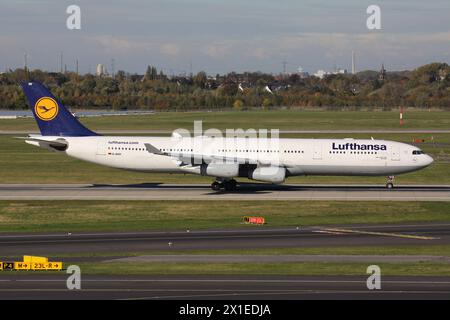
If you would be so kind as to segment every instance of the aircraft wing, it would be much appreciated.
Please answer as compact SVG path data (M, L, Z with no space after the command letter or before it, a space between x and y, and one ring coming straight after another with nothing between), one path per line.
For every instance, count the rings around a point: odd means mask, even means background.
M248 157L240 157L217 155L205 154L190 152L164 152L149 143L146 143L145 146L148 152L154 154L158 155L171 157L180 161L180 165L192 162L192 159L198 159L197 163L200 164L204 162L206 163L217 162L228 162L244 164L270 165L271 161L268 160L266 161L260 159Z

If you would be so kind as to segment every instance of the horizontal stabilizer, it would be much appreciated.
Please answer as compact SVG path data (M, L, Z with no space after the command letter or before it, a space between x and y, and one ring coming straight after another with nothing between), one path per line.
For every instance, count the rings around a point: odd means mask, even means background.
M59 151L65 151L68 147L68 142L64 139L60 138L54 139L45 139L44 137L40 138L34 137L15 137L16 139L20 139L24 140L29 143L49 148L58 150Z

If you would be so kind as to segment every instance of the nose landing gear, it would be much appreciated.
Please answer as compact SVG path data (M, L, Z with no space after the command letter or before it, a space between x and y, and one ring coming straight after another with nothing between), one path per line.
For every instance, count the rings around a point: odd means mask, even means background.
M388 176L388 180L386 184L386 188L389 189L393 189L394 187L394 182L395 176Z
M232 179L228 180L220 180L218 179L211 184L211 189L214 191L219 191L223 189L223 190L228 191L235 191L237 186L237 184L236 180Z

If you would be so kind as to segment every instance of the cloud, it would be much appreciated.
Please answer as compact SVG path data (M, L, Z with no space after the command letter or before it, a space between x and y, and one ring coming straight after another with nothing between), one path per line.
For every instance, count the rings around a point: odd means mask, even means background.
M446 32L428 33L392 33L376 32L354 33L301 33L278 36L261 36L246 40L235 39L205 46L204 50L209 57L220 59L224 62L233 57L232 63L235 67L247 70L251 68L267 68L279 70L281 61L287 59L292 68L301 65L309 71L314 71L318 69L329 69L336 65L350 69L351 51L355 50L357 57L357 65L359 70L378 67L383 62L396 69L410 69L434 61L446 61L450 50L450 31Z
M415 51L424 51L431 50L438 47L449 47L450 41L450 31L446 32L434 33L361 33L357 34L341 33L303 33L281 37L280 39L268 38L264 40L266 44L266 51L273 53L277 51L284 53L293 53L313 48L334 55L343 53L347 53L353 49L357 49L373 53L402 54ZM257 44L261 46L262 42Z
M172 56L177 56L180 52L180 48L177 44L171 43L166 43L161 46L161 51L164 55L165 54Z
M259 47L253 47L255 48L251 48L247 49L245 53L247 56L255 58L259 60L263 60L268 58L272 55L271 54L267 48Z
M103 47L104 50L109 51L113 50L114 51L123 51L127 52L136 48L140 46L138 44L126 39L107 35L108 36L99 36L87 37L86 39L91 42L96 43L100 46Z
M122 37L107 35L98 35L94 36L87 36L82 38L88 45L100 47L104 53L115 54L135 54L137 51L149 53L161 53L173 56L180 54L180 48L178 44L174 43L167 43L154 40L155 41L149 40L143 37Z
M0 49L5 49L11 46L14 46L18 44L18 42L17 38L10 36L6 36L0 35Z
M219 43L206 45L203 49L203 53L213 58L224 58L229 55L230 55L233 50L234 44L230 42L222 42L224 43Z

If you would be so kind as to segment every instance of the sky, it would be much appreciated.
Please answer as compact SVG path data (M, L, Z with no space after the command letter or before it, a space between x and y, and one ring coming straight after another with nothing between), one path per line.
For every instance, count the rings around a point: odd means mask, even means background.
M167 74L174 74L205 71L209 74L249 71L280 73L285 60L287 72L295 72L300 66L303 70L314 73L319 69L331 71L336 67L351 70L351 51L355 50L357 70L379 70L383 62L388 70L410 70L431 62L450 62L450 0L342 0L338 1L308 0L151 0L96 0L0 0L0 71L23 66L25 51L30 69L59 70L61 51L68 70L74 70L78 58L80 73L94 72L97 64L102 63L111 72L111 63L114 58L114 69L135 73L144 73L148 65L153 65ZM70 30L66 27L67 7L74 4L81 8L81 30ZM379 5L381 12L381 30L369 30L366 25L368 5Z

